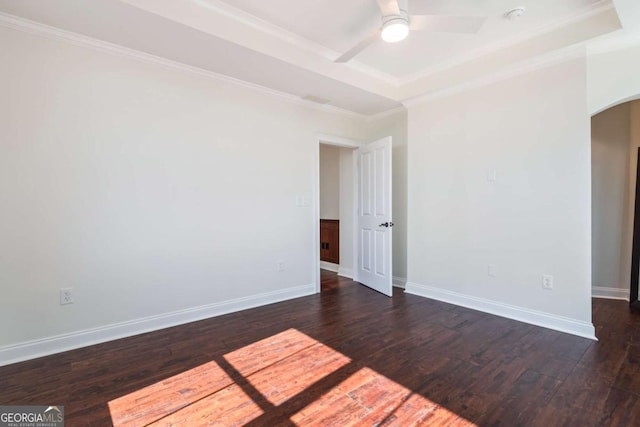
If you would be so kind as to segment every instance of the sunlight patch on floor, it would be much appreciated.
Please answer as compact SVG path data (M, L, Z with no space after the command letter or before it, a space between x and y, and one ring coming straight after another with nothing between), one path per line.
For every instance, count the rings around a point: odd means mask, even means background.
M229 386L235 383L216 362L209 362L202 365L151 385L111 401L108 404L113 424L117 426L143 426L162 418L168 414L174 412Z
M290 423L301 426L350 425L390 425L398 426L423 425L474 426L469 421L367 367L358 367L345 355L294 329L289 329L231 352L222 357L108 402L113 424L119 426L170 425L174 426L223 425L243 425L249 423L268 424L279 416L289 417Z
M402 426L425 425L454 426L475 426L469 421L417 394L369 368L363 368L291 417L291 421L297 425L314 426L335 425L346 426L351 425Z
M154 426L200 426L204 425L213 426L242 426L259 417L264 412L236 383L227 387L167 416L147 425Z
M225 359L229 361L256 389L274 405L280 405L328 375L351 362L349 358L295 330L291 329L279 335L276 341L282 344L284 351L279 350L280 346L267 339L248 346L238 351L225 355ZM263 366L261 370L254 369L257 366ZM264 364L265 359L269 361L268 365Z

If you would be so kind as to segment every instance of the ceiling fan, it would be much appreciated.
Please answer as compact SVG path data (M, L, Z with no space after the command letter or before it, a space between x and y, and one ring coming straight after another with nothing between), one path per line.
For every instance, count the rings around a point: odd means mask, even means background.
M488 17L466 16L432 15L408 15L408 0L377 0L382 16L382 24L380 28L339 57L333 61L339 63L347 62L380 38L385 41L391 43L397 42L406 38L410 31L448 32L473 34L478 32Z

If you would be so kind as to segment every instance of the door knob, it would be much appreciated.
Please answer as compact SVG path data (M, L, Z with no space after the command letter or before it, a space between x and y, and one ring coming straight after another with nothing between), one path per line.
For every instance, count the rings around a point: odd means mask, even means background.
M394 223L392 222L386 222L381 224L380 223L379 227L393 227L394 225Z

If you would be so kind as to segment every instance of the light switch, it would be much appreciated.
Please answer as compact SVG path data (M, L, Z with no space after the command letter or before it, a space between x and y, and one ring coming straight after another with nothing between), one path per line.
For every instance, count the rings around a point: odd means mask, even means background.
M295 203L296 207L310 207L311 205L311 201L310 197L306 196L296 196Z

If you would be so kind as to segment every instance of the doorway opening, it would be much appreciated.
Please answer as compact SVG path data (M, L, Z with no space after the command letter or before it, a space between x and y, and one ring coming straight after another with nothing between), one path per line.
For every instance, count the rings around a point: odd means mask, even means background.
M316 231L316 267L314 272L316 279L316 292L334 288L350 282L353 277L353 269L356 264L354 244L354 222L356 206L355 198L356 194L356 175L354 158L354 152L360 145L357 141L331 136L318 136L317 153L317 164L318 168L316 188L317 192L316 196L317 210L314 223Z
M592 177L592 297L627 300L633 305L638 299L638 281L640 253L640 212L637 187L638 159L640 143L640 101L627 101L608 108L591 117Z
M341 276L350 278L389 297L393 295L392 252L392 228L394 224L392 220L392 137L388 136L366 144L361 144L351 140L323 135L317 135L316 163L317 168L314 186L315 212L314 231L314 272L316 293L321 292L321 266L332 267ZM339 167L326 166L327 171L338 170L339 205L338 212L338 230L339 241L332 244L326 238L332 232L328 231L322 237L320 229L321 211L321 152L324 146L339 147L337 158ZM335 256L321 264L320 258L321 254ZM323 213L333 210L330 205L322 208ZM339 253L331 252L338 246ZM325 152L330 153L332 148L328 147ZM331 153L322 157L331 157ZM331 217L324 220L331 221Z

